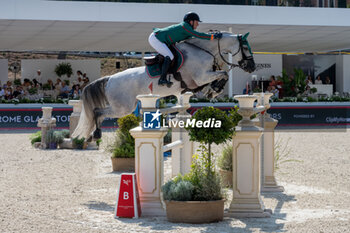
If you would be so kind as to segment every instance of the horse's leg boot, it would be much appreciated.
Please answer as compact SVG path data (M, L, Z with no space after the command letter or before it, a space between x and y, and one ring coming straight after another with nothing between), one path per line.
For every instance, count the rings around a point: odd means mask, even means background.
M159 83L157 84L162 86L166 84L169 88L173 83L168 80L167 79L167 75L169 67L171 63L171 61L170 56L169 58L168 56L164 58L164 61L162 65L162 71L161 76L158 82Z

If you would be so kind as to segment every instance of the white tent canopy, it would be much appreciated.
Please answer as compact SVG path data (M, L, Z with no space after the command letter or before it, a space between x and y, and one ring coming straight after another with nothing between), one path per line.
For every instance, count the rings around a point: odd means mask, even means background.
M206 31L210 29L227 31L230 27L234 33L242 33L250 32L249 40L254 52L322 52L346 49L350 48L350 10L337 8L307 8L248 6L216 5L171 4L90 2L49 1L35 0L0 0L0 50L22 51L35 50L68 51L148 51L152 50L148 43L148 36L154 27L163 27L181 21L185 12L194 11L200 15L202 22L197 30Z

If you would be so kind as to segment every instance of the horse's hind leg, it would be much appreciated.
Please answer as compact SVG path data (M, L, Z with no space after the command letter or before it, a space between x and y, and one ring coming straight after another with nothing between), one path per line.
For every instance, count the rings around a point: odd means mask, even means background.
M106 108L102 108L104 109L98 108L94 109L94 119L96 127L95 131L93 133L93 138L96 139L100 139L102 136L101 125L104 119L109 116L113 116L113 112L114 113L110 107Z

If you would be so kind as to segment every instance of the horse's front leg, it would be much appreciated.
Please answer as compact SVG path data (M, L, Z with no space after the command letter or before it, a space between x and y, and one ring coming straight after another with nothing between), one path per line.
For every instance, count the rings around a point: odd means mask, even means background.
M201 80L196 80L196 84L199 86L202 86L206 84L210 83L216 80L220 80L222 79L226 80L228 79L228 75L226 71L208 71L203 74L203 78L199 79Z

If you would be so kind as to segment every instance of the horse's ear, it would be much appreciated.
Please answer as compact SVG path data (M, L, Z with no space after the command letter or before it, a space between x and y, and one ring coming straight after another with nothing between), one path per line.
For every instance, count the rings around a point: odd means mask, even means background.
M246 40L250 33L251 32L249 32L245 34L242 39Z

